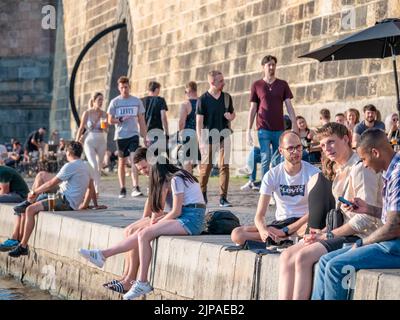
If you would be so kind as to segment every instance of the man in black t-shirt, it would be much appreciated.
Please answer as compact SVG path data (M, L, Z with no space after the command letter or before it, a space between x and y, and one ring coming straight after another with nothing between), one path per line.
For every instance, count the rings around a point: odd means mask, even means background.
M225 84L223 74L219 71L214 70L208 73L209 90L202 95L198 100L196 114L196 130L201 154L200 175L200 184L206 203L207 201L207 187L208 181L212 167L212 160L219 149L219 160L220 206L227 207L232 206L227 200L229 177L230 134L231 134L230 124L235 118L235 114L231 96L227 93L222 91Z
M30 133L27 140L26 141L24 147L24 151L25 159L28 160L29 153L32 152L38 151L41 147L41 143L43 142L44 136L46 132L46 127L42 127L37 130Z
M160 83L154 81L150 81L148 87L148 96L141 98L145 109L145 119L147 126L148 133L153 143L157 139L154 139L154 131L152 136L151 130L156 129L160 130L164 132L164 136L167 137L169 133L168 126L167 114L168 108L166 102L164 98L159 96L161 87Z

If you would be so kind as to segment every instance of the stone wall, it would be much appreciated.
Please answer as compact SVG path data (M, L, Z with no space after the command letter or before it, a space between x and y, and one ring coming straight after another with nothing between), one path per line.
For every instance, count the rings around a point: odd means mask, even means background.
M54 52L54 42L55 34L53 29L44 30L41 24L43 16L41 11L43 6L55 4L53 0L21 1L5 0L0 3L0 116L2 120L0 128L0 144L14 137L24 142L29 132L41 126L48 127L52 85L52 75Z
M202 0L186 1L180 0L152 1L127 0L85 1L77 3L72 0L63 0L66 56L69 73L77 56L84 45L96 32L124 19L128 19L129 65L133 94L140 96L145 94L148 81L155 79L163 84L162 93L169 105L171 122L177 117L179 104L184 97L184 84L190 80L197 80L201 92L207 89L206 74L210 69L221 69L225 75L227 91L232 94L238 117L233 126L238 133L245 128L247 116L250 83L262 76L260 61L265 54L277 55L278 61L277 76L288 81L294 94L294 106L298 113L305 115L311 125L318 125L318 110L323 107L329 107L334 114L352 106L361 109L366 102L375 103L382 111L383 117L394 108L395 96L391 59L330 62L320 63L310 59L301 59L297 57L334 40L372 25L383 18L400 16L400 0L368 0L364 1L342 0L256 0L252 1L238 0ZM107 57L114 56L118 36L114 34L105 37L90 50L80 69L76 87L77 103L84 110L90 93L96 90L104 90L109 101L110 89L116 84L111 82L114 60ZM348 27L341 22L349 15L344 6L351 6L355 24ZM244 149L244 143L235 147ZM128 3L128 8L121 10Z

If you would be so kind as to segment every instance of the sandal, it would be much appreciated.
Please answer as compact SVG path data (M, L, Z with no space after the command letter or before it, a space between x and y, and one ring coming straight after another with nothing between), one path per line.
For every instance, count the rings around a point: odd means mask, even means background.
M125 290L123 285L122 282L118 281L117 282L108 286L107 289L109 289L118 293L120 293L124 294L128 292L128 290Z
M115 284L120 281L114 279L109 282L103 284L102 286L106 288L107 288L111 285Z

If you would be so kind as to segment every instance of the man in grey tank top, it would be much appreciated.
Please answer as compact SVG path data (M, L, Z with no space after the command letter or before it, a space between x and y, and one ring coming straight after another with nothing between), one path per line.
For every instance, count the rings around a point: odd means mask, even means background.
M130 95L130 88L129 79L123 76L118 79L118 89L121 94L112 100L111 101L107 112L108 114L108 123L115 125L115 133L114 140L116 141L118 153L118 174L120 186L120 191L119 198L123 198L126 197L125 177L125 167L126 159L130 156L132 171L133 192L130 194L134 197L142 195L139 188L138 182L138 173L136 168L133 164L133 154L139 146L139 128L140 130L140 135L145 139L147 131L144 115L145 111L142 101L138 98Z

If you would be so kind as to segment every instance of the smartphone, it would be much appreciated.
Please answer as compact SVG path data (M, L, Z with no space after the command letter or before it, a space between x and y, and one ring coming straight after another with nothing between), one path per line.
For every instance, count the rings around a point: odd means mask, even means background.
M344 204L349 205L347 206L352 206L353 208L357 208L357 206L353 203L345 199L345 198L341 196L337 199Z

